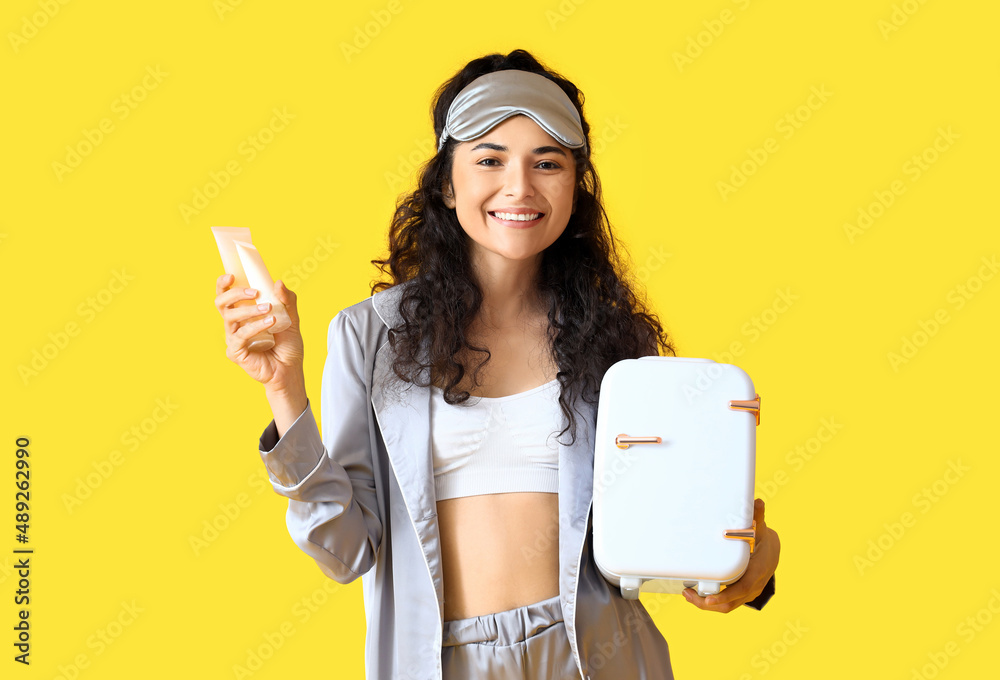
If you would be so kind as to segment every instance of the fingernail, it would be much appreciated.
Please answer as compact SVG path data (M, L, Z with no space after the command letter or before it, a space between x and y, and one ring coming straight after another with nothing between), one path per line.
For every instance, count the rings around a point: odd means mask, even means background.
M245 288L245 294L252 296L255 296L257 293L256 289L250 288Z
M267 311L269 307L269 303L262 303L257 305L257 309L260 311Z

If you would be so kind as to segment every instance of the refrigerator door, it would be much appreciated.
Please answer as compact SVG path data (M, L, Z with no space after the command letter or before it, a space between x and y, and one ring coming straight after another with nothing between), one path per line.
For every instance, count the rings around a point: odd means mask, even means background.
M639 591L680 593L685 587L697 587L702 595L718 592L721 586L739 579L749 560L753 514L756 424L759 417L759 398L749 377L738 367L703 359L648 357L615 363L605 374L600 395L596 433L593 518L595 561L606 579L622 588L624 597L638 597Z

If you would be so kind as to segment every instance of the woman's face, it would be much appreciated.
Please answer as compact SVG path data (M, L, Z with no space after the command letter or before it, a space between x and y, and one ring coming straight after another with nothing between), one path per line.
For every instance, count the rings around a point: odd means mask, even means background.
M473 262L491 261L501 264L497 259L522 260L536 258L559 237L566 227L574 208L575 164L571 149L562 145L526 115L516 115L504 121L480 137L456 146L452 174L451 198L446 190L446 206L455 209L460 224L471 240ZM528 221L518 220L526 216L535 218Z

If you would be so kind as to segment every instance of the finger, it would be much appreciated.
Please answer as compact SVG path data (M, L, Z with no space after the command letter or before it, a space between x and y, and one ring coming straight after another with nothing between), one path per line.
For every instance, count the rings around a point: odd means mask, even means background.
M228 289L216 296L215 301L216 307L220 309L230 306L244 299L254 299L260 293L254 288L234 287Z
M246 300L252 301L257 292L252 289L237 288L227 291L216 298L216 306L224 322L224 330L227 337L236 332L240 324L269 312L270 308L269 303L262 311L257 304L238 304Z
M225 291L225 289L233 284L235 277L231 274L226 273L222 275L217 279L216 286L216 294L218 295ZM231 276L233 280L230 280Z
M716 594L705 597L706 604L710 606L717 605L728 605L732 608L739 606L744 602L753 598L750 592L752 586L751 582L741 578L741 579L725 588L720 592Z
M764 501L759 498L755 500L754 511L754 519L756 526L756 537L754 554L758 553L768 533L767 526L765 519L765 506ZM752 553L751 559L755 556Z
M283 281L279 279L275 282L274 291L278 301L285 306L291 320L294 325L298 325L297 302L297 295L292 291L286 287Z
M227 308L223 310L223 317L227 324L231 328L230 332L235 332L236 328L239 324L258 319L268 314L272 311L272 304L265 302L256 305L238 306Z
M685 589L684 594L687 600L700 608L712 611L728 612L757 597L766 585L768 577L764 578L762 572L768 568L760 562L761 552L755 550L743 575L735 582L727 586L719 593L704 597L698 596L694 589Z
M251 353L248 346L248 342L244 340L244 341L227 345L227 357L236 364L243 366L249 358Z
M260 292L255 289L251 288L233 287L217 295L215 299L215 306L221 312L225 309L244 299L255 299Z
M242 365L249 357L251 353L249 349L250 340L274 323L274 315L269 315L263 318L245 324L227 336L227 356L236 363Z
M233 333L233 337L237 339L238 345L242 345L245 348L248 343L249 339L266 329L274 323L275 319L271 313L262 318L246 323Z
M733 602L716 603L709 599L717 596L702 597L698 595L694 589L688 588L682 592L687 601L700 609L723 613L727 613L732 611L739 606Z

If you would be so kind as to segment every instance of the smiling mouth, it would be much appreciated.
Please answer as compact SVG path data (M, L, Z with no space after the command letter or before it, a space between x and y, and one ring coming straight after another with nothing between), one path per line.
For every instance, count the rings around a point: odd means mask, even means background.
M496 220L504 224L517 226L534 224L544 217L544 213L519 214L491 211L487 213Z

